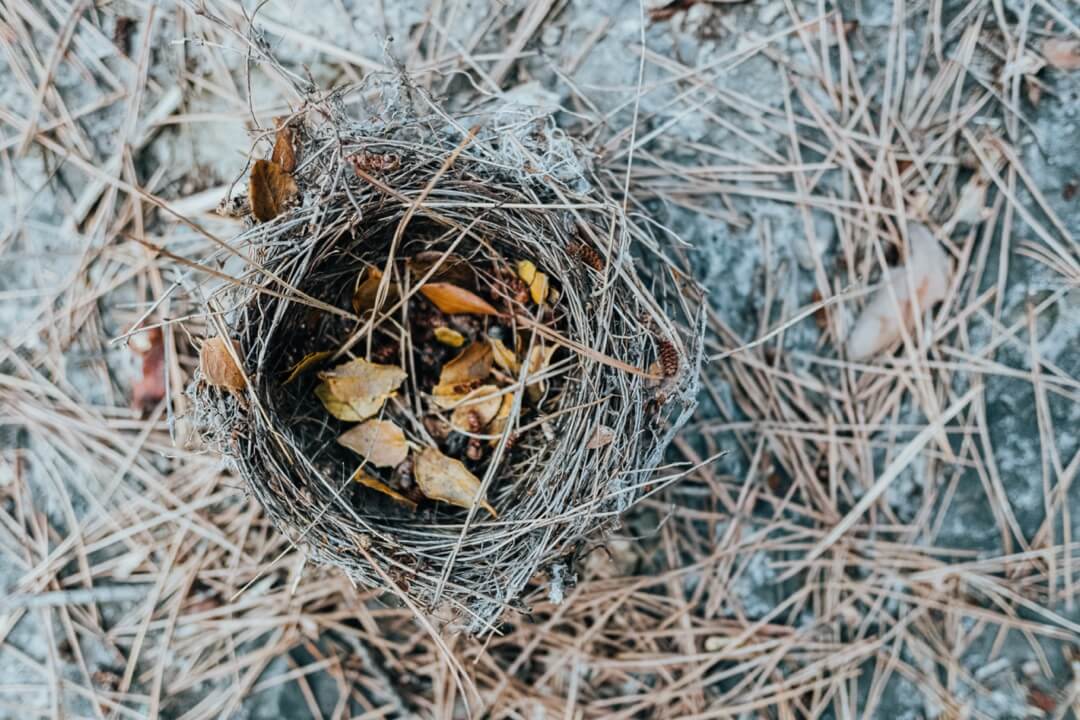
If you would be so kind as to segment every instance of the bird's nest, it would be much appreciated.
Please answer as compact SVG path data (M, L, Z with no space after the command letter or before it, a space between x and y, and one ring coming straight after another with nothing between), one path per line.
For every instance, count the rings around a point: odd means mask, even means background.
M390 588L420 609L448 608L474 630L490 626L532 581L661 483L651 477L669 441L694 409L702 351L703 322L699 292L668 257L647 218L632 215L604 189L607 184L580 145L560 132L550 117L505 107L451 117L403 90L358 121L340 94L307 105L263 136L276 144L272 155L253 166L249 198L233 205L254 216L230 246L249 260L241 277L206 300L213 334L228 334L246 379L231 393L204 370L191 388L202 431L228 456L278 527L315 559L341 567L359 584ZM440 492L421 482L420 470L456 487ZM396 367L388 385L367 371ZM351 429L366 445L338 442ZM461 486L460 469L480 487Z

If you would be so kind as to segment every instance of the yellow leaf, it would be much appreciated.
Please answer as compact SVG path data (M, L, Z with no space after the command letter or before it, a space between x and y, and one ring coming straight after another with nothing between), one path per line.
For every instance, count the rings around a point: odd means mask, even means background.
M460 400L455 406L451 415L451 425L455 430L469 432L477 432L488 425L496 415L501 407L502 401L498 387L491 385L485 385L477 388Z
M520 369L520 364L515 353L508 348L501 340L493 338L488 338L493 352L493 357L495 364L509 374L516 376Z
M367 462L376 467L394 467L404 461L408 454L408 445L403 431L393 422L384 420L371 419L350 429L337 439L338 443L354 451L365 458Z
M440 372L439 387L447 388L472 383L486 379L490 375L493 365L493 351L491 345L486 342L473 342L460 353L444 365Z
M532 376L544 372L550 364L552 358L559 345L552 345L546 348L539 344L534 344L530 351L528 359L528 374ZM547 389L547 379L535 381L527 384L526 389L530 399L535 403L539 401Z
M412 510L416 510L418 504L391 488L380 480L366 473L362 468L358 468L351 479L367 487L382 493L407 506Z
M216 336L205 341L200 349L200 368L203 376L208 384L235 392L242 392L245 387L245 376L230 354L224 338L220 336ZM232 346L238 357L240 350L237 341L232 341Z
M289 374L284 382L287 386L305 372L333 355L335 351L330 350L308 353L290 369Z
M538 271L529 286L530 295L534 303L541 306L547 299L549 290L549 285L548 276L544 273Z
M465 337L459 332L451 328L443 326L439 326L434 329L434 336L439 342L450 347L457 348L462 346L465 341Z
M292 173L295 169L297 164L294 146L294 133L285 123L288 118L280 117L275 119L277 129L271 160L287 173Z
M255 161L249 180L249 200L253 214L258 221L265 222L271 220L282 212L299 190L291 175L274 162L260 159Z
M435 448L425 448L416 457L414 475L420 490L429 498L467 509L476 504L488 511L494 519L498 517L493 507L485 500L479 497L480 481L460 461L446 456Z
M490 303L470 291L448 283L439 282L426 284L420 288L420 292L428 299L442 312L449 314L465 314L498 315L499 313Z
M542 304L547 300L549 283L548 276L544 273L538 271L534 263L528 260L519 260L516 265L518 277L529 287L530 295L534 303L538 305Z
M378 290L383 277L382 271L375 267L370 267L365 270L364 279L357 287L352 298L352 307L357 314L361 314L366 311L374 308ZM400 295L397 283L391 282L388 286L384 304L396 302Z
M518 276L527 286L531 285L537 272L535 264L528 260L519 260L516 266Z
M329 412L339 419L350 421L362 421L379 412L386 399L400 386L407 374L397 366L372 363L360 358L338 366L331 371L323 372L318 375L324 381L316 389L316 394Z

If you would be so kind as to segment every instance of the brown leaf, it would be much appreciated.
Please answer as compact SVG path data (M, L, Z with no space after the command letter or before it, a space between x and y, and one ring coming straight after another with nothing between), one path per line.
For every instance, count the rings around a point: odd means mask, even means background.
M476 504L488 511L494 519L498 517L493 507L485 500L479 497L480 481L460 461L446 456L435 448L425 448L416 456L414 472L417 483L421 491L429 498L467 509Z
M297 164L294 143L294 131L286 125L287 117L274 118L277 130L271 158L271 162L275 163L287 173L292 173L295 169Z
M598 425L589 441L586 445L587 449L598 449L604 447L613 441L615 434L614 430L604 425Z
M369 267L364 272L364 279L357 287L353 295L352 304L355 313L360 314L375 307L378 289L383 277L383 272L375 267ZM388 286L386 295L382 305L395 302L401 297L397 283L390 282Z
M351 479L367 487L382 493L407 506L415 512L418 504L390 487L380 480L364 472L363 468L358 468Z
M361 357L318 375L324 381L316 389L315 393L323 403L327 410L337 418L348 421L364 421L379 411L388 397L397 389L406 377L406 373L396 366L368 362Z
M316 366L333 355L335 351L331 350L319 351L306 354L303 358L290 368L289 374L283 384L287 385L294 381L301 375L312 368Z
M354 451L365 458L367 462L376 467L395 467L405 460L408 454L408 445L403 431L393 422L384 420L371 419L350 429L337 439L338 443Z
M499 394L499 389L494 385L485 385L477 388L461 399L455 406L451 415L451 426L456 430L468 432L477 432L490 423L499 411L502 404L502 398Z
M1080 40L1062 37L1046 39L1042 46L1042 53L1048 63L1055 68L1063 70L1075 70L1080 69Z
M473 342L454 358L446 363L441 370L439 383L433 391L436 404L444 408L451 407L462 397L470 392L477 383L487 378L491 373L493 362L493 354L491 346L486 342Z
M499 315L498 311L488 302L474 293L449 283L438 282L425 284L420 288L420 292L428 299L442 312L448 314L462 314Z
M269 221L281 213L299 190L291 175L274 162L260 159L255 161L249 180L249 199L253 215L261 222Z
M200 349L200 368L203 376L207 383L213 386L224 388L232 392L242 392L246 385L243 372L237 365L229 351L225 338L216 336L206 340ZM240 350L238 343L234 340L231 344L238 357Z
M165 395L164 343L161 329L155 326L142 335L132 336L131 348L142 357L141 378L132 387L132 406L144 412L153 408Z

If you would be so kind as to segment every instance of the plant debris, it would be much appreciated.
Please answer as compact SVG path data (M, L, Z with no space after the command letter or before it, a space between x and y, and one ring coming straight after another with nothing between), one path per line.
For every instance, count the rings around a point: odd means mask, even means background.
M249 199L253 216L261 222L266 222L281 214L298 192L298 188L292 176L279 165L271 161L259 159L254 162L249 181Z
M341 420L362 421L376 414L394 391L399 387L406 377L406 373L396 366L368 362L361 357L318 375L323 382L316 389L316 394L330 413Z
M391 467L399 465L406 459L409 449L404 433L394 422L384 420L370 419L365 422L352 428L337 439L338 443L354 451L375 467Z
M487 501L480 497L480 480L468 470L462 462L446 456L434 448L426 448L417 455L415 466L416 479L421 490L428 498L468 509L477 504L484 509L494 518L498 517L496 511Z
M200 369L204 378L209 385L225 389L235 393L242 392L246 386L244 375L233 359L233 354L239 357L240 351L239 345L235 340L231 342L233 352L231 354L226 341L222 336L216 336L205 340L199 351Z

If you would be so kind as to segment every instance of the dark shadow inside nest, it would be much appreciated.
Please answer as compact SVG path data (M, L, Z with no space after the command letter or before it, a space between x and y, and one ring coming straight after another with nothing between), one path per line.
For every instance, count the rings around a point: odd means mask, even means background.
M449 411L436 413L423 398L439 383L440 370L463 351L437 340L436 329L449 328L464 336L466 345L494 338L526 355L532 343L542 341L513 318L515 314L531 314L557 333L565 333L569 322L559 307L530 305L527 290L516 276L510 249L469 238L455 244L439 225L416 218L388 267L386 248L390 248L396 222L386 222L382 228L358 232L320 251L318 264L309 271L299 289L318 300L343 309L354 304L358 286L372 271L383 272L389 267L395 292L388 293L370 333L364 332L373 310L359 312L360 322L299 303L289 304L268 336L246 338L247 343L260 342L267 348L259 376L260 391L274 424L334 487L347 489L339 496L367 520L418 521L430 529L442 522L452 527L463 519L467 510L426 498L411 476L411 458L397 467L366 470L417 504L415 511L370 488L349 480L364 460L336 440L355 424L331 416L314 392L320 381L318 370L302 373L289 383L284 381L298 362L313 352L336 350L359 334L349 353L322 365L323 370L356 357L405 368L410 377L397 395L387 402L380 416L401 425L409 438L435 445L444 455L462 461L475 476L484 477L499 439L490 436L490 429L475 429L473 434L446 427ZM499 461L499 469L487 495L499 510L512 507L530 489L514 481L558 426L557 418L541 428L540 418L558 407L560 394L574 371L572 361L569 370L552 379L535 402L523 402L516 426ZM424 277L466 288L505 312L499 317L444 313L418 291L402 304L401 293L414 290ZM279 313L281 300L269 296L262 301L263 318ZM305 489L326 502L332 499L325 486ZM308 473L292 473L289 478L296 488L310 480ZM555 364L570 357L567 349L558 349L547 361ZM327 511L336 515L347 513L338 500Z

